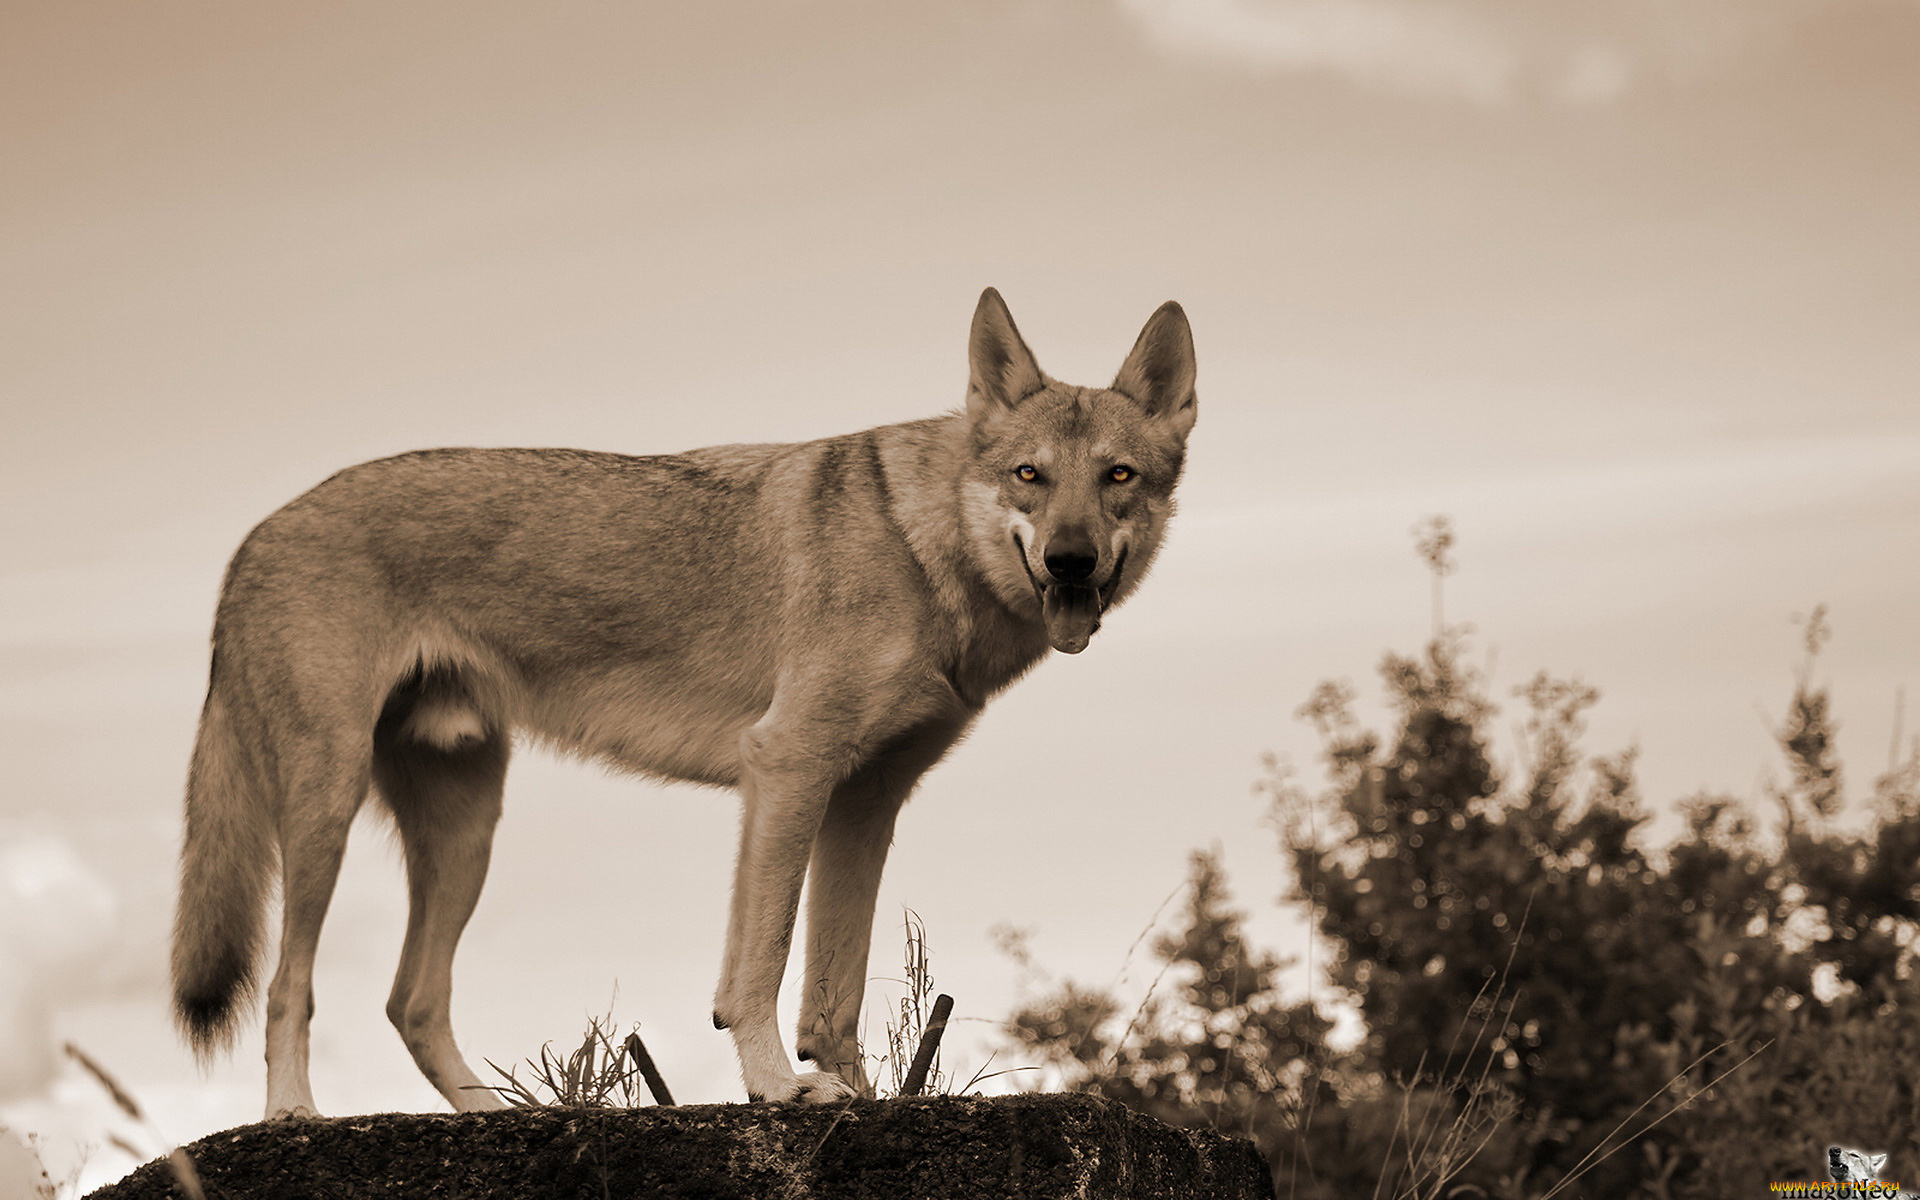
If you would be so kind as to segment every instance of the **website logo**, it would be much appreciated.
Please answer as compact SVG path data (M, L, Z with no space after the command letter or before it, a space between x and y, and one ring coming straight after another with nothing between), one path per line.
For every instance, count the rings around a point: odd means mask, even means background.
M1920 1194L1903 1190L1899 1181L1883 1179L1888 1156L1885 1152L1873 1153L1833 1145L1828 1151L1826 1171L1832 1181L1775 1181L1770 1186L1770 1194L1786 1198L1806 1198L1812 1200L1920 1200Z

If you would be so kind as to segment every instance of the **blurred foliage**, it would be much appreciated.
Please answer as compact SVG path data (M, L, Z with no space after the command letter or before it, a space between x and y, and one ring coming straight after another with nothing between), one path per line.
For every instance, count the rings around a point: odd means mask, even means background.
M1771 1180L1821 1179L1828 1144L1890 1151L1893 1177L1920 1175L1920 1007L1913 967L1920 922L1920 746L1874 785L1868 822L1845 802L1829 697L1814 675L1827 624L1820 609L1805 620L1805 658L1777 738L1785 769L1760 810L1729 796L1700 794L1678 802L1681 828L1664 846L1650 846L1631 751L1590 756L1580 742L1596 690L1542 672L1514 693L1524 710L1518 766L1503 774L1486 747L1496 706L1464 653L1464 635L1444 626L1420 656L1387 655L1380 670L1397 726L1389 739L1361 726L1348 684L1322 683L1300 711L1322 738L1327 786L1309 792L1275 765L1266 786L1297 902L1311 915L1334 998L1321 1005L1286 998L1277 982L1286 964L1248 944L1215 856L1195 854L1179 931L1154 944L1163 981L1140 1006L1071 981L1053 986L1010 1018L1009 1034L1067 1089L1107 1094L1172 1123L1242 1132L1262 1144L1283 1197L1637 1197L1690 1200L1763 1193ZM1358 1037L1330 1037L1341 1010L1358 1019Z

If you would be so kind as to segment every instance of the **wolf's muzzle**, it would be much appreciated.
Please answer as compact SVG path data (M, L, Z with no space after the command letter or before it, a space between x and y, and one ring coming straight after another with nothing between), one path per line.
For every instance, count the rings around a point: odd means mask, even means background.
M1044 575L1034 572L1022 539L1015 532L1012 541L1041 607L1051 646L1064 653L1076 654L1085 649L1093 634L1099 630L1101 614L1117 593L1126 556L1123 548L1102 583L1093 582L1099 569L1097 550L1091 541L1056 541L1043 555Z

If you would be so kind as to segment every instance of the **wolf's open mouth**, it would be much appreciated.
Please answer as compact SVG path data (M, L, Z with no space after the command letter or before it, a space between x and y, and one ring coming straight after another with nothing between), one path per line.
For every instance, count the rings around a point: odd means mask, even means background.
M1105 584L1095 587L1043 581L1032 571L1022 539L1015 533L1012 541L1041 606L1050 644L1063 653L1076 654L1084 650L1099 627L1101 615L1117 591L1125 563L1125 550L1121 553Z

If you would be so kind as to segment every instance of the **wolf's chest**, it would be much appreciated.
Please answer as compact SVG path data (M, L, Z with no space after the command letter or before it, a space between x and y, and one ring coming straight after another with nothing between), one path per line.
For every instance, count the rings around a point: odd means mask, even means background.
M977 624L954 648L945 667L946 681L968 706L977 709L1039 662L1048 652L1044 629L1037 625L1001 620Z

